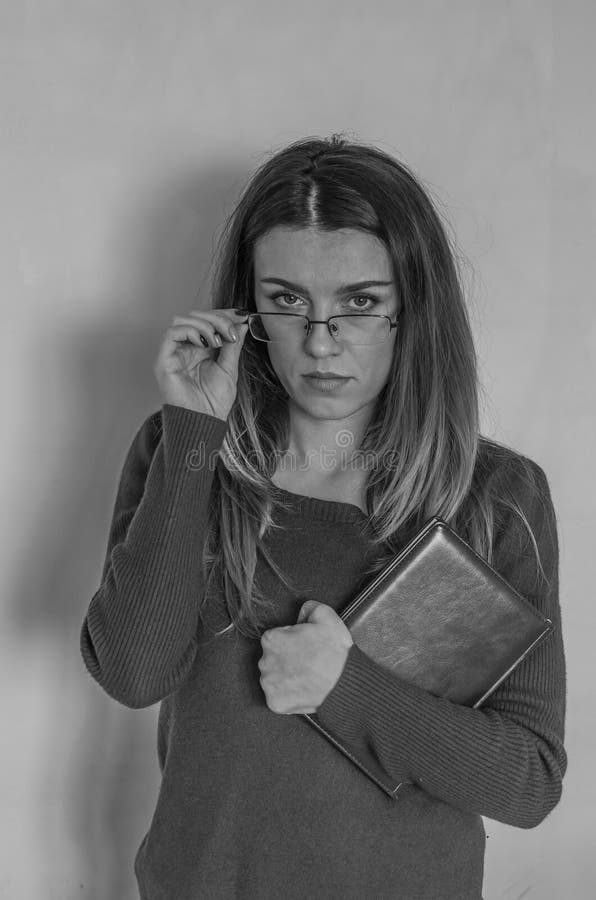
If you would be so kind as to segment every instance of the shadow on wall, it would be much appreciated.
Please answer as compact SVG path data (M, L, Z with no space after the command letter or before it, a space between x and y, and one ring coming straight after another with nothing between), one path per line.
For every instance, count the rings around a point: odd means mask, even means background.
M118 223L114 249L115 286L102 287L97 303L107 310L99 326L61 336L62 345L39 350L53 355L47 364L62 367L60 375L77 403L72 409L68 434L50 436L53 445L60 445L59 466L52 474L51 501L35 512L20 569L24 573L14 599L13 624L26 640L35 631L43 631L49 645L57 689L47 717L52 729L47 736L47 770L39 775L47 795L39 798L40 817L52 815L53 821L39 821L40 839L48 853L43 865L47 886L64 884L64 850L67 845L80 877L70 871L72 898L138 898L132 860L151 819L160 778L156 754L157 705L149 710L128 710L106 696L86 672L79 650L79 633L89 602L99 585L114 501L125 454L139 425L162 404L152 367L164 333L174 316L195 308L210 308L210 268L216 239L245 182L248 173L233 164L208 166L149 185L126 221Z

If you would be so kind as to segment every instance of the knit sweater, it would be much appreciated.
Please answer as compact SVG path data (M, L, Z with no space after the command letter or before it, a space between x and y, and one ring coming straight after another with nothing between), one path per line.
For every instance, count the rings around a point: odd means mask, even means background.
M100 587L90 601L81 632L81 653L89 673L112 698L132 709L160 703L157 748L162 779L154 815L136 855L134 867L142 900L301 900L325 898L332 900L481 900L486 835L482 816L525 829L538 825L558 802L567 762L564 749L565 667L558 599L558 551L556 521L544 472L535 462L528 461L547 502L498 455L488 477L501 478L515 494L535 533L549 587L537 588L531 543L513 514L502 522L494 541L493 567L556 625L553 632L477 710L432 695L379 666L353 643L340 676L316 711L323 724L348 742L365 741L385 771L403 784L393 801L301 716L270 711L259 682L260 642L231 629L215 635L229 624L221 593L206 598L205 617L198 616L198 599L204 595L201 555L217 455L227 431L227 421L168 403L144 420L130 445L119 482ZM367 516L356 505L281 492L288 505L263 539L276 563L304 592L340 612L375 555L375 544L362 532ZM295 624L300 605L258 555L257 581L275 604L266 628Z

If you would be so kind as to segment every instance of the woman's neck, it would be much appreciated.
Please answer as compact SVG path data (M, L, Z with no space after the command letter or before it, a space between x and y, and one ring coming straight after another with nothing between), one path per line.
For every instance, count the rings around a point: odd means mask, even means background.
M317 419L306 415L300 410L290 408L289 429L287 447L280 455L278 468L285 467L296 473L311 474L313 479L322 479L326 476L334 477L358 463L358 450L363 440L369 418L368 410L364 408L344 419Z

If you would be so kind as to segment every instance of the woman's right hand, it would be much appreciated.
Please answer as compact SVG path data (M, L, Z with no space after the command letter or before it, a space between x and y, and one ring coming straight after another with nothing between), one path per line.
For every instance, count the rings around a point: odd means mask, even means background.
M167 329L154 366L154 371L164 403L181 406L226 420L236 397L239 357L248 328L248 324L237 324L246 318L246 312L238 314L232 307L201 311L191 309L188 314L174 317L172 325ZM232 336L235 332L237 337L235 342Z

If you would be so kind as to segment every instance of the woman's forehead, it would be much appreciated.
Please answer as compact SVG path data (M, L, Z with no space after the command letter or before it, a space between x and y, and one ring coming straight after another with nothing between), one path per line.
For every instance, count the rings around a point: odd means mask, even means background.
M372 234L356 229L345 229L330 231L323 231L314 227L296 228L277 226L261 237L255 244L254 253L255 276L259 278L280 276L282 267L285 278L290 278L292 273L302 275L314 271L333 274L340 270L346 281L355 281L374 278L392 280L391 259L384 244Z

